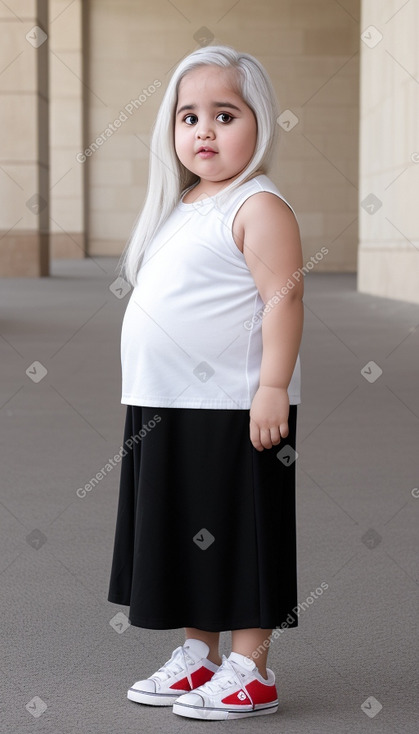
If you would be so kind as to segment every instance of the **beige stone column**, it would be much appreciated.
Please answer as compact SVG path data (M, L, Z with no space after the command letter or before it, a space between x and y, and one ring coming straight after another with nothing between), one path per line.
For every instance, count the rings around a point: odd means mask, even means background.
M419 225L418 212L419 190L419 77L417 37L419 29L419 3L412 1L401 3L397 0L363 0L361 28L360 131L360 210L358 268L358 288L361 292L419 303Z
M0 276L45 276L49 274L49 138L48 103L48 3L41 0L16 0L12 3L0 4L0 20L2 41L0 47L0 199L2 203L0 210Z
M51 173L50 192L50 244L51 258L84 258L86 249L84 212L85 200L85 167L78 159L83 148L83 92L90 93L83 80L87 58L83 56L83 13L82 0L49 0L50 99L50 169ZM84 13L88 14L88 5L85 1Z

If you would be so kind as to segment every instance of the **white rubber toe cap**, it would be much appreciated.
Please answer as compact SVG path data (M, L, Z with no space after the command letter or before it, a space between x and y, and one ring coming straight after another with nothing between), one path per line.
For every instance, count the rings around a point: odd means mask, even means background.
M192 706L197 706L201 707L205 704L203 697L199 694L195 692L190 692L180 696L176 701L176 703L179 703Z
M137 690L141 692L147 692L156 693L156 685L155 681L148 679L138 681L131 686L131 690Z

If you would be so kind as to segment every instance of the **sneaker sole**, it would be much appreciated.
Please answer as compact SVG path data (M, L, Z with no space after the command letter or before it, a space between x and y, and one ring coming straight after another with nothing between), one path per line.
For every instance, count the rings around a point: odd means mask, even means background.
M263 708L257 708L245 711L211 708L205 708L189 706L186 704L174 703L173 708L173 713L186 717L197 719L210 720L219 720L236 719L276 713L278 709L278 701Z
M157 706L169 706L173 705L175 699L184 693L188 693L190 691L177 692L173 694L162 694L142 691L132 688L127 691L127 698L132 701L139 703Z

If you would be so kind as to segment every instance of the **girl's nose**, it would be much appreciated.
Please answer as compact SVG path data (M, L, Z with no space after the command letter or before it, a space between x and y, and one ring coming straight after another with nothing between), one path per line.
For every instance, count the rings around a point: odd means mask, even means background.
M196 137L199 139L213 139L214 137L214 133L211 127L203 124L202 124L198 127L197 128L196 133Z

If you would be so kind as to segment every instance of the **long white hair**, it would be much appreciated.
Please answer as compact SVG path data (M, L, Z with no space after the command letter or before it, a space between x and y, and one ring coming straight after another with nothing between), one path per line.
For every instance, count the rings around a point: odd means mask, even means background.
M264 173L268 170L276 140L278 127L276 123L278 112L276 96L271 82L262 64L251 55L238 52L229 46L206 46L198 49L183 59L176 68L167 87L156 118L151 141L148 187L144 205L134 225L120 262L120 275L134 287L137 275L147 246L159 228L166 220L178 203L185 189L199 182L199 177L185 168L176 155L174 138L175 116L180 81L189 72L198 67L213 65L235 70L240 96L253 111L257 124L257 138L253 156L246 167L237 178L217 195L224 195L258 173Z

